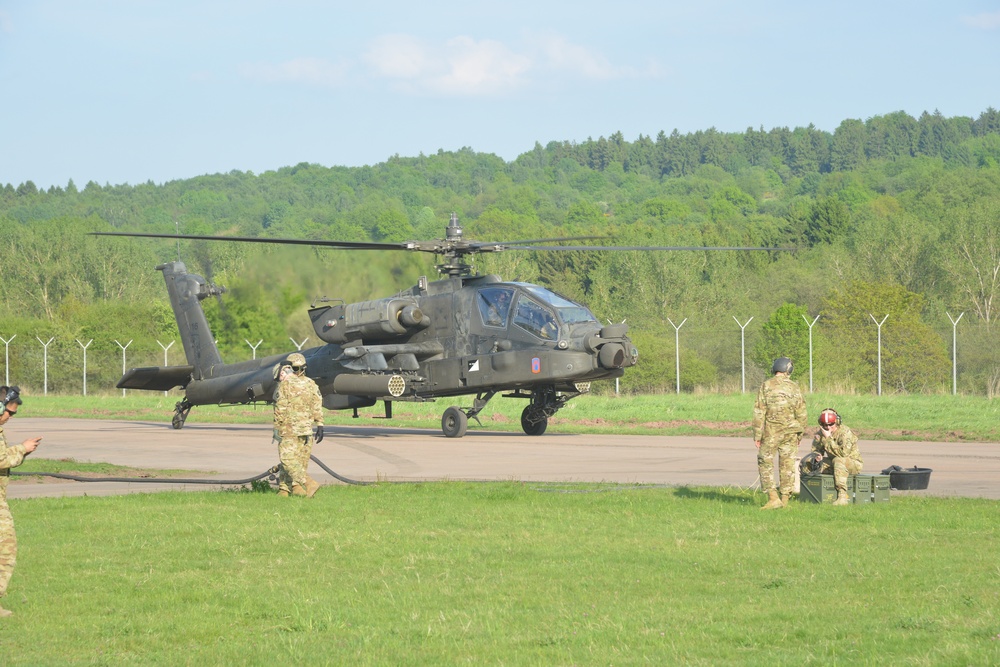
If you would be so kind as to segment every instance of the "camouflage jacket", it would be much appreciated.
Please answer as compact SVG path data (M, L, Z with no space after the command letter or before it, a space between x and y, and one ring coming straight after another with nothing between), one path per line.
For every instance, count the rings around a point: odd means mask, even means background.
M304 375L291 375L279 384L278 393L274 409L274 425L278 436L283 437L311 435L313 425L322 425L323 419L321 394L315 382Z
M857 437L850 428L844 425L839 425L836 433L828 437L824 436L821 431L817 432L812 444L812 451L821 453L825 457L840 457L852 459L862 464Z
M26 454L24 446L20 444L8 447L3 428L0 426L0 502L6 503L6 492L11 468L19 466L23 461Z
M753 425L754 441L760 441L766 434L803 433L807 419L805 402L798 384L785 375L777 374L761 384L753 411Z

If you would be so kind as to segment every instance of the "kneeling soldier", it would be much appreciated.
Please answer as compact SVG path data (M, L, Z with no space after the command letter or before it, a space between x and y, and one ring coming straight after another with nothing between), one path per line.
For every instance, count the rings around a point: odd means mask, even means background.
M820 473L829 474L832 469L837 496L834 505L847 505L850 501L847 492L847 476L861 473L863 464L857 444L858 438L849 427L843 425L840 415L830 407L821 412L819 419L820 429L813 440L812 452L816 453L816 460L821 463Z

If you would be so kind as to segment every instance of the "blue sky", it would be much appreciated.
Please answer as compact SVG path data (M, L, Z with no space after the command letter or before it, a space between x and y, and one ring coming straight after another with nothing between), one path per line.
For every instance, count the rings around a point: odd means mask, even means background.
M262 172L302 162L353 166L465 147L511 159L540 143L558 140L583 141L621 131L627 140L677 129L682 133L708 129L740 133L748 127L814 126L831 132L846 118L864 119L901 110L917 117L924 111L976 117L988 107L1000 108L1000 0L841 2L691 0L452 2L352 2L301 0L0 0L0 184L32 181L37 185L155 183L232 170Z

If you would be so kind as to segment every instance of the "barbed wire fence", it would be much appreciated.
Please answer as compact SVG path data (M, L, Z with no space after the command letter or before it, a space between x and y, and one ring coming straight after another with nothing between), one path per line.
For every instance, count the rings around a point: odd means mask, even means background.
M824 323L820 316L804 322L809 328L802 341L805 359L794 359L796 380L810 392L882 394L885 382L889 393L928 393L1000 396L1000 333L988 325L948 315L948 322L932 329L935 355L943 360L926 373L918 369L909 376L899 370L911 363L901 351L908 342L896 340L882 327L892 321L884 314L869 314L871 322L857 326L852 335L858 347L870 348L872 353L847 370L829 344L819 344ZM666 318L662 328L638 327L629 331L639 347L639 365L626 371L620 382L595 384L595 390L604 393L755 392L760 383L770 375L771 358L762 358L759 348L762 332L753 317L743 320L734 315L730 327L702 326L689 317ZM109 331L107 337L87 339L0 334L4 349L4 384L17 384L33 393L65 395L113 394L122 375L130 368L187 364L180 346L175 347L176 340L122 340ZM287 342L245 339L243 346L231 346L220 351L228 364L302 350L309 340ZM783 356L783 351L772 351L773 356Z

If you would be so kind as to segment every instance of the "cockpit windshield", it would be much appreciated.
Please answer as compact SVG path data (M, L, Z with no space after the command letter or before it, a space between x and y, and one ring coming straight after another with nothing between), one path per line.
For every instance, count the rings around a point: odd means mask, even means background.
M585 307L537 285L518 283L518 285L533 297L541 302L550 306L555 310L564 324L571 324L586 322L597 322L597 318Z

